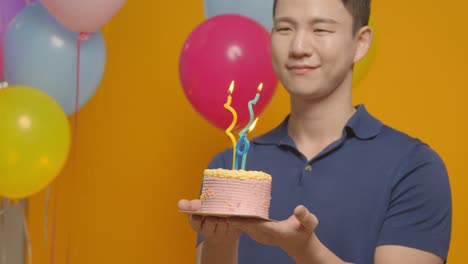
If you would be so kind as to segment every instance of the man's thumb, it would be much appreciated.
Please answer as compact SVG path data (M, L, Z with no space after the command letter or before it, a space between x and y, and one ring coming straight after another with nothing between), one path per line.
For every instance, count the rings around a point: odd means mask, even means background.
M309 212L304 206L301 205L296 207L294 211L294 215L299 222L305 230L314 231L318 224L318 220L316 216Z

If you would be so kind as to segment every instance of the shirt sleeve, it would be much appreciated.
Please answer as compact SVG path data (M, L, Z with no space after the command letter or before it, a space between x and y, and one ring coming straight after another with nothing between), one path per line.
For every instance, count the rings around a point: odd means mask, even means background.
M420 249L437 255L446 260L448 252L451 234L452 210L450 185L445 165L438 155L426 145L421 143L415 146L403 160L392 184L392 189L387 212L378 240L378 245L400 245Z

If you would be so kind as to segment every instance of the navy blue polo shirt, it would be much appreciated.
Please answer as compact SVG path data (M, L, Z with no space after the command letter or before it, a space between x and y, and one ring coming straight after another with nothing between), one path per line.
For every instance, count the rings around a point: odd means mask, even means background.
M367 112L364 106L360 105L343 130L342 137L328 146L310 161L299 151L287 131L287 119L275 129L259 137L252 140L247 159L246 169L264 171L272 175L272 197L269 217L276 220L283 220L291 216L295 207L302 204L318 217L319 223L316 233L321 242L343 260L355 263L373 263L375 248L380 245L400 245L428 251L446 259L449 245L451 230L451 195L447 173L443 162L436 153L420 140L410 137L383 124ZM239 247L239 264L286 264L295 262L279 248L259 244L243 233ZM232 148L215 156L208 168L223 168L230 169L232 165Z

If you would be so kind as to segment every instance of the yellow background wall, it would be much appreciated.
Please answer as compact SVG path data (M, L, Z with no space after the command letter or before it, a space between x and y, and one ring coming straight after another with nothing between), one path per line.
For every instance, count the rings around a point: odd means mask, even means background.
M72 166L73 157L52 187L53 197L57 197L57 223L55 263L65 263L67 243L70 248L69 263L78 264L111 263L193 263L195 234L191 231L184 216L177 212L176 203L179 198L193 198L197 196L202 171L215 153L229 146L229 141L223 132L209 125L193 110L184 96L178 80L178 55L185 39L193 28L204 20L202 0L185 0L179 1L129 0L121 11L103 30L107 42L108 62L103 82L94 98L79 113L78 145L75 171ZM355 90L355 103L364 102L370 111L388 124L416 136L429 143L445 160L450 174L454 209L453 232L449 263L465 263L468 258L467 241L468 199L466 158L468 154L466 109L468 64L468 39L465 19L468 12L468 2L460 0L442 2L434 0L392 0L388 1L373 1L373 15L377 28L375 61L367 77ZM44 241L44 192L30 198L29 218L34 254L34 264L48 264L49 246ZM287 114L289 105L286 93L280 88L270 106L262 116L254 133L258 135L279 123ZM52 221L52 207L48 218Z

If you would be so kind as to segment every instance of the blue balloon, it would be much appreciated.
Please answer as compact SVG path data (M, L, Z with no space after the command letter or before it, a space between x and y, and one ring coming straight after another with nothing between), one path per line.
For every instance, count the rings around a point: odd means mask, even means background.
M205 16L208 18L218 15L223 14L240 14L255 20L264 26L268 30L266 31L271 31L273 24L273 0L204 0L204 4Z
M28 5L12 20L6 30L4 40L4 70L5 80L11 85L22 85L31 86L43 91L55 99L69 116L75 112L77 56L77 42L78 34L70 31L65 28L47 13L46 9L39 3L35 2ZM79 109L92 97L101 82L105 67L106 57L105 43L101 32L89 34L89 39L81 41L80 72Z

